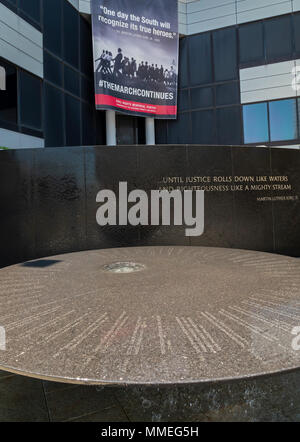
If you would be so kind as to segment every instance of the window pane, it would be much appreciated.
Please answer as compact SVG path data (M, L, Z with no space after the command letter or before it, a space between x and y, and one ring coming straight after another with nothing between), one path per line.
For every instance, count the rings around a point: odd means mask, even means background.
M56 147L63 146L64 144L63 107L62 92L46 83L45 84L44 104L45 120L45 139L46 147Z
M211 35L206 33L189 37L188 41L189 49L189 53L190 83L191 86L205 84L213 82L212 68L211 51Z
M80 17L80 67L81 71L91 78L93 77L93 64L92 43L92 33L90 24L84 18Z
M43 5L43 16L44 30L43 34L44 46L51 51L57 55L61 56L62 42L62 4L61 0L44 0Z
M79 75L77 72L70 68L65 65L64 70L64 85L66 90L78 96L80 95L80 80Z
M95 116L95 112L93 107L83 102L81 102L81 130L82 144L85 145L91 145L95 144L96 136L95 132L96 132L94 116Z
M298 55L300 52L300 13L298 13L293 15L293 24L294 24L293 28L295 45L295 49Z
M190 108L189 101L189 91L187 90L179 90L178 93L178 110L179 112L187 110Z
M218 81L233 80L238 79L237 54L237 46L236 29L225 29L216 31L213 34L214 63L215 71L215 80ZM203 63L204 58L200 58L199 62ZM192 59L194 63L194 56ZM207 60L204 64L206 64Z
M296 102L295 98L288 100L283 100L271 102L269 104L270 126L271 141L292 140L298 138L297 129L297 123Z
M158 145L161 144L167 144L167 124L168 120L158 120L158 118L155 122L155 130L156 142Z
M91 104L92 103L94 103L94 86L93 82L89 81L84 77L82 75L81 80L81 98L86 101L87 101Z
M188 39L186 38L181 38L179 44L180 55L179 60L179 87L184 87L188 85L189 84L188 75Z
M62 63L56 58L50 55L48 52L44 51L44 73L45 79L59 86L62 86Z
M65 119L66 141L66 146L75 146L80 145L80 101L65 93Z
M40 0L19 0L19 5L20 9L24 12L31 18L38 23L40 23L41 13L41 7Z
M79 63L79 16L77 12L74 7L72 7L70 3L64 1L63 8L63 23L64 56L66 61L71 64L75 67L78 67Z
M265 22L265 33L266 55L268 61L274 60L283 57L290 57L292 53L292 43L291 20L290 16L283 17L272 19Z
M269 141L268 126L268 122L267 103L260 103L258 104L244 105L243 108L244 132L244 142L246 143L265 142Z
M105 112L103 111L97 111L96 113L95 111L96 117L96 144L99 145L105 145L106 143L106 131ZM139 140L139 144L145 144L145 138L144 133L142 133L143 139L143 141ZM141 119L142 126L144 131L144 121L145 120ZM140 130L139 128L139 138L140 136Z
M190 143L191 136L190 123L190 113L187 112L178 114L177 120L168 120L168 144L186 144Z
M41 83L40 79L23 71L20 71L20 111L21 123L22 125L36 129L40 130L42 125L41 106L42 101L41 92Z
M239 105L234 107L227 108L221 108L217 109L217 116L218 144L231 145L239 145L242 143L241 124L241 110Z
M262 22L257 22L244 25L239 28L240 55L240 62L242 63L261 62L264 58L263 35L263 26Z
M192 118L192 144L216 144L216 140L215 117L215 112L212 110L205 110L203 111L191 112Z
M201 87L203 88L193 88L190 93L191 95L191 105L192 109L196 109L201 108L210 107L214 106L214 92L213 88L205 88Z
M7 3L8 5L14 8L18 7L17 6L17 0L4 0L4 2L2 0L2 3Z
M1 99L0 100L0 120L11 123L17 123L17 72L15 67L0 60L0 66L4 68L6 72L6 90L1 90L0 95Z
M217 106L235 104L239 104L240 102L240 94L238 81L233 83L228 83L216 86L216 104Z

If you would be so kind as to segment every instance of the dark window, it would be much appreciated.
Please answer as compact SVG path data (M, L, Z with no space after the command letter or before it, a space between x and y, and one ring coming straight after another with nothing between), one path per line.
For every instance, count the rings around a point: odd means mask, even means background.
M236 82L232 83L226 83L221 85L217 85L216 88L216 104L217 106L222 105L239 104L240 103L240 99L239 84Z
M97 111L95 112L96 116L96 144L99 145L105 145L106 141L106 129L105 112L103 111ZM142 117L139 121L139 122L142 127L141 129L139 126L139 137L141 136L143 139L141 140L139 139L139 144L145 144L145 125L144 120Z
M83 102L81 102L81 121L82 129L81 127L82 139L82 144L85 145L91 145L95 144L95 128L94 115L93 108L89 105Z
M75 146L80 145L81 141L80 136L80 101L65 93L65 115L66 145L69 146Z
M271 141L292 140L298 138L297 118L296 103L296 99L285 100L273 101L269 103L269 108L270 130Z
M64 84L65 90L66 90L78 96L80 95L80 80L78 72L77 72L70 68L66 66L64 68Z
M44 50L44 73L45 79L59 86L62 86L62 70L63 64L56 58L52 56Z
M33 20L38 23L40 23L41 19L41 4L40 0L18 0L19 6L22 12Z
M236 28L232 29L227 29L216 31L213 34L214 63L215 71L215 80L220 81L233 80L238 79L237 54L237 47ZM200 62L203 63L204 59L201 59Z
M298 13L293 15L293 28L295 44L295 49L298 54L300 53L300 13Z
M168 144L186 144L190 143L191 136L190 135L191 132L190 127L190 113L182 113L178 115L177 120L169 120L168 125Z
M87 101L91 104L94 103L94 84L93 82L88 80L83 76L81 78L81 97L82 99Z
M6 73L6 90L0 91L0 120L10 123L17 124L17 71L15 67L1 60L0 61L0 66L4 68Z
M263 61L264 57L263 31L263 22L258 22L256 23L252 23L240 26L239 31L240 62L241 63L251 63L256 62L258 63Z
M267 103L259 103L257 104L243 105L244 138L244 143L249 144L259 142L269 142L268 116L268 112Z
M42 0L0 0L0 3L2 3L28 22L33 26L40 31L41 29L41 4Z
M187 90L179 90L178 95L178 110L179 112L187 110L190 108L189 101L189 91Z
M158 144L167 144L167 120L155 120L155 124L156 142Z
M214 89L211 87L206 88L201 87L203 88L195 88L191 89L191 108L194 109L201 108L210 107L214 106Z
M63 25L64 57L66 61L72 65L77 68L79 67L79 15L75 9L69 3L65 1L63 4Z
M188 69L189 65L188 60L188 38L181 38L179 44L179 49L180 53L179 62L179 87L184 87L188 85L189 84L188 75Z
M217 122L218 140L218 144L233 145L238 145L242 143L241 126L241 117L240 106L229 108L221 108L217 109Z
M87 21L84 18L80 17L80 68L83 73L91 78L93 77L93 63L92 42L92 36L91 27Z
M292 43L291 20L291 16L286 16L282 17L276 18L268 20L264 23L265 29L265 35L266 53L267 61L271 61L279 58L286 58L291 57L292 51Z
M42 105L41 88L42 88L40 79L21 70L19 74L20 82L20 121L21 125L34 129L41 130L42 126L42 113L41 109Z
M63 96L62 92L58 89L46 83L44 86L45 88L44 101L45 123L45 141L46 147L55 147L64 145L63 120Z
M11 7L12 10L15 10L17 7L17 0L1 0L2 4L3 3L9 7Z
M191 112L192 120L192 144L216 144L216 140L215 117L215 110L206 110L205 111Z
M43 16L44 30L43 32L44 46L56 55L61 56L62 48L62 4L61 0L44 0L43 5Z
M211 49L211 37L210 33L203 34L192 36L188 38L189 52L190 83L191 86L205 84L213 82L212 68Z

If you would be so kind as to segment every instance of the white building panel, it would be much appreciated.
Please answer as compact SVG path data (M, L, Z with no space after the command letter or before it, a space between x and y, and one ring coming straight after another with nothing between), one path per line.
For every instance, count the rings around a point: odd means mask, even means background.
M240 77L241 83L240 87L241 91L241 104L281 99L300 96L300 60L284 62L271 64L250 68L240 70ZM296 76L295 70L298 65L299 69L299 80Z
M287 14L292 12L292 0L285 1L271 0L237 0L237 22L238 24L267 18L280 15Z
M17 132L12 131L0 128L0 146L14 149L35 148L44 148L44 139L31 136ZM1 151L0 154L1 156Z
M189 35L194 34L238 24L254 21L290 13L300 11L300 0L189 0L179 0L179 27L180 33ZM91 10L90 4L91 0L69 0L79 11L86 14L90 14Z
M0 2L0 56L17 65L42 78L43 76L43 37L41 33L28 23L2 4Z

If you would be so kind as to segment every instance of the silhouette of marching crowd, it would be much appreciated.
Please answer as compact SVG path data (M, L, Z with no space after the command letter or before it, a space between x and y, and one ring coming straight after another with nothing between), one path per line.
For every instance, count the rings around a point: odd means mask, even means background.
M104 75L108 75L117 78L128 78L132 79L136 78L144 82L157 83L163 83L167 86L173 86L176 84L177 76L173 66L168 69L164 68L164 66L158 67L158 65L151 64L146 61L142 61L138 66L136 61L133 57L130 59L122 54L122 48L118 48L118 53L114 59L111 51L104 50L99 58L94 61L99 63L96 69L96 73L100 72Z

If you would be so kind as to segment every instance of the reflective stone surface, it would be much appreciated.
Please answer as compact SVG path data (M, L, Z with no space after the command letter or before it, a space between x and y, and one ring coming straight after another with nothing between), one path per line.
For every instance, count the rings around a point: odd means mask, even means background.
M120 146L112 149L102 146L14 150L2 151L0 157L0 197L1 205L0 230L0 267L56 254L69 253L91 249L142 246L188 246L222 247L265 251L300 257L300 236L298 230L300 219L300 150L257 147L180 145L154 146ZM145 190L149 196L151 190L163 189L205 189L205 233L198 237L185 237L185 226L119 226L99 226L96 221L96 213L99 207L96 198L99 191L106 189L115 191L118 199L118 186L121 181L128 183L128 190ZM289 188L278 189L275 184L289 184ZM270 190L263 190L260 185L268 183Z
M10 267L0 270L0 325L6 329L6 351L0 351L0 369L37 378L68 383L101 384L149 384L153 385L198 383L210 385L221 380L238 380L258 376L297 370L300 364L300 352L293 348L293 328L300 325L300 263L297 259L257 252L199 247L143 247L92 251L56 256ZM107 273L105 267L115 263L137 263L146 266L142 271Z

